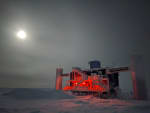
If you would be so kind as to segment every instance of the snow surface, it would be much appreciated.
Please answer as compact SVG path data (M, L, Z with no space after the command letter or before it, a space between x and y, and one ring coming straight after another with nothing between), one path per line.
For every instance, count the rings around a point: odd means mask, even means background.
M69 95L61 91L56 91L53 89L0 89L0 113L150 113L150 101L140 101L129 99L131 100L111 99L101 99L96 97L90 96L78 96L76 97L69 94Z

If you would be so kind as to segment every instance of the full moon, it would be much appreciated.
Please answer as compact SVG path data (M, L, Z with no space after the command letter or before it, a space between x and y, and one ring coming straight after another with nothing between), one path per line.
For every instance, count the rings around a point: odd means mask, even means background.
M22 30L21 30L17 32L17 37L20 39L25 40L26 38L26 32Z

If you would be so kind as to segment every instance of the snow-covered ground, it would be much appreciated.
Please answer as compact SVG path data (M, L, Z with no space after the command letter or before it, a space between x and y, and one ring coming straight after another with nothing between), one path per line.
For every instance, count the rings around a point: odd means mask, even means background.
M0 89L0 113L150 113L150 101L142 101L130 100L110 99L102 99L90 96L79 96L75 97L71 95L66 94L60 91L56 91L52 89Z

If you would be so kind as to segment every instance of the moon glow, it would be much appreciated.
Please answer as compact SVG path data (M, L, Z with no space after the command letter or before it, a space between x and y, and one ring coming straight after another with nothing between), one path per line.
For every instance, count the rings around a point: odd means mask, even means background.
M21 30L17 32L17 37L20 39L25 40L27 36L25 31Z

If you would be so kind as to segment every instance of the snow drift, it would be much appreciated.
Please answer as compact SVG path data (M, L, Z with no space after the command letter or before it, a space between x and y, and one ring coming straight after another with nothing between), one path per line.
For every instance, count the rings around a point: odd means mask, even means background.
M11 98L22 99L70 99L75 97L71 95L69 95L67 94L62 91L56 91L55 89L41 88L17 88L15 89L11 89L8 91L2 94L2 96L13 97Z

